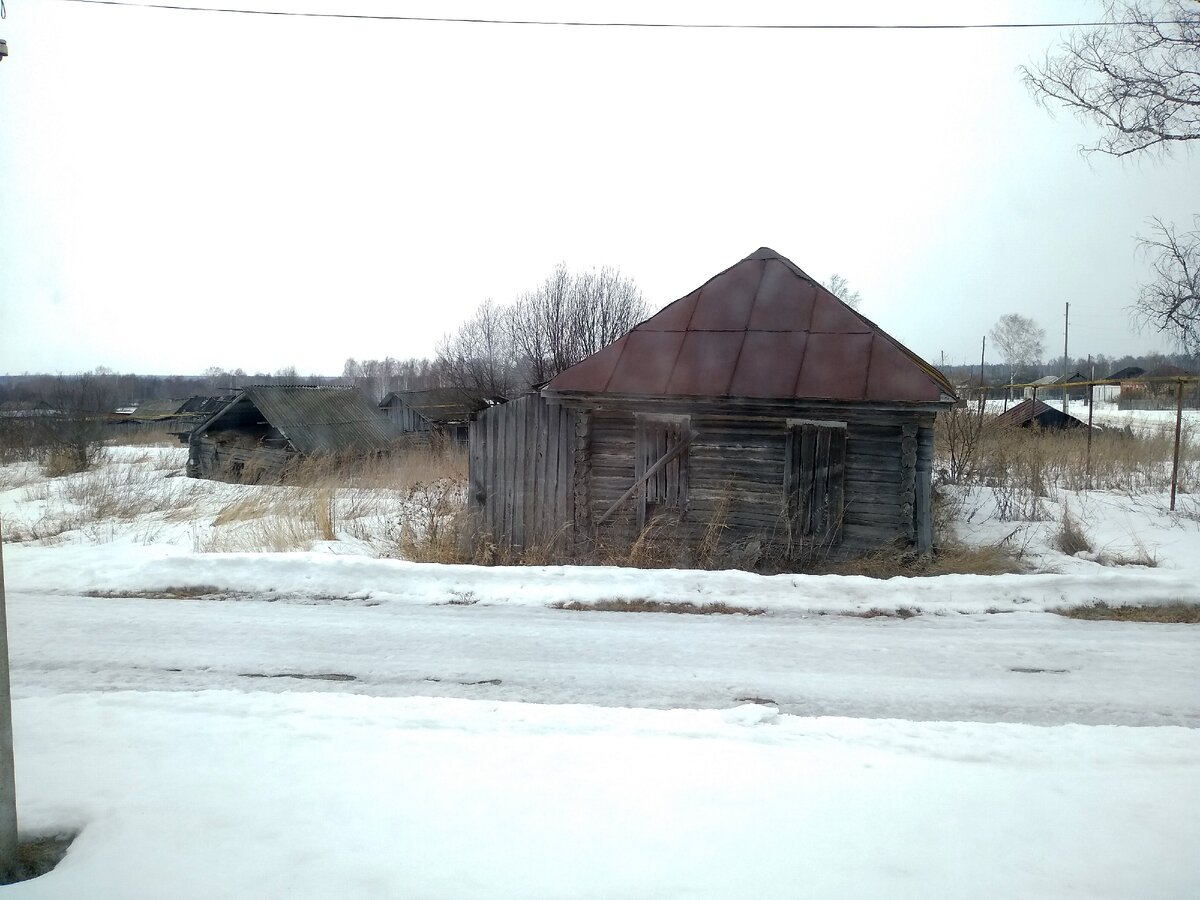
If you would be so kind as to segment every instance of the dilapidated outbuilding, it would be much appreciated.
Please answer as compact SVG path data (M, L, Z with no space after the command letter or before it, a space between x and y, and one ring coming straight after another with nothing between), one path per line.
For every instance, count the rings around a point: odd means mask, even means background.
M1061 429L1087 427L1085 422L1040 400L1027 399L1011 407L996 418L996 423L1003 426L1028 428L1037 427L1048 429Z
M468 438L468 424L473 416L487 407L486 401L470 397L457 389L438 388L423 390L389 392L379 404L380 408L388 418L394 422L403 434L419 442L440 437L456 445L466 445Z
M190 433L187 475L218 480L260 482L278 480L289 463L301 457L324 456L360 457L389 451L400 431L354 388L296 385L263 385L246 387Z
M546 384L540 392L482 413L470 429L470 493L480 531L499 547L554 546L558 556L586 558L608 548L629 546L652 525L684 549L719 543L746 561L857 554L885 546L932 547L931 480L934 414L958 402L946 378L775 251L763 247Z

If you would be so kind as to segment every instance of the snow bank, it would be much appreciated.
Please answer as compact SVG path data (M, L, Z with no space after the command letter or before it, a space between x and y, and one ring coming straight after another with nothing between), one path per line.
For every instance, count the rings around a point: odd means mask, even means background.
M739 571L644 570L614 567L485 567L418 563L340 554L340 544L329 544L316 551L281 554L194 554L175 546L6 546L6 574L13 591L63 593L94 591L148 591L209 586L217 590L262 594L265 598L312 597L367 599L383 603L465 603L535 605L616 598L725 603L780 612L858 611L906 606L929 612L1039 611L1068 604L1095 602L1157 603L1197 598L1194 574L1157 569L1118 569L1089 564L1086 571L1063 574L984 576L960 575L880 580L859 576L758 575Z
M208 692L193 694L62 695L16 703L19 814L27 831L72 825L83 830L58 870L5 891L16 900L75 897L109 900L247 898L763 897L1185 897L1200 893L1200 872L1188 862L1200 836L1200 732L1189 729L915 723L891 720L805 719L759 711L658 711L420 699Z

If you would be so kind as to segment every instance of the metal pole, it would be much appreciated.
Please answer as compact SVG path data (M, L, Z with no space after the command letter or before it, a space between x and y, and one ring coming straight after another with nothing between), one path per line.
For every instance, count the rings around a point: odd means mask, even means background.
M1172 474L1171 480L1170 503L1169 510L1175 511L1181 436L1181 427L1184 383L1181 379L1177 384L1177 401Z
M0 529L0 874L8 876L16 872L18 867L18 830L17 825L10 683L10 676L3 567L3 537Z

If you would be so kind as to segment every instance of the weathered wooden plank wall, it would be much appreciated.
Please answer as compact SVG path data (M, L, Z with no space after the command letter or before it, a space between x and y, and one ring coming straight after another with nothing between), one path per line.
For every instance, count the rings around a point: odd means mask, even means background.
M469 471L470 497L478 534L505 550L548 549L561 556L573 553L574 471L576 432L574 413L533 394L489 409L471 423L469 433Z

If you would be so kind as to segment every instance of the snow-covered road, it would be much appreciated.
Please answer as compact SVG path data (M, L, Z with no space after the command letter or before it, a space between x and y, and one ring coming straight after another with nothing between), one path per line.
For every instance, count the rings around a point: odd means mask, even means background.
M1020 723L1200 726L1200 647L1195 626L1074 621L1043 613L922 616L906 620L776 614L749 617L581 612L522 606L439 606L363 601L317 603L74 597L13 592L9 600L14 692L18 697L100 690L338 691L384 696L426 696L650 708L728 708L748 699L770 701L788 714Z

